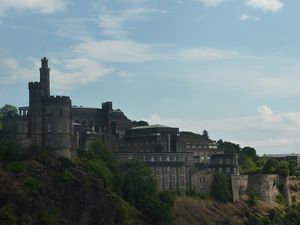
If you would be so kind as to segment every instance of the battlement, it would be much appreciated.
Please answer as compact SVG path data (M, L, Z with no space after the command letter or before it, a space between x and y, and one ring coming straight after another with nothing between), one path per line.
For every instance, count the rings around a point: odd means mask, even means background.
M43 101L44 101L48 103L60 103L71 104L71 100L69 96L45 96L43 97Z
M28 84L28 88L31 89L36 89L40 88L40 82L29 82Z

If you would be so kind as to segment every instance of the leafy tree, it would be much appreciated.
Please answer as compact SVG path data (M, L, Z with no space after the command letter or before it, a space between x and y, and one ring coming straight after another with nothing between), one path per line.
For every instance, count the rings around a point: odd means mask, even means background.
M155 195L157 191L156 186L156 181L151 172L149 168L147 167L140 161L134 159L121 165L121 169L123 178L123 196L125 200L134 205L138 203L146 196L151 196Z
M204 137L202 138L209 139L209 135L207 130L203 130L202 136Z
M255 159L257 155L256 154L256 150L254 148L250 147L245 147L241 149L241 152L245 154L246 156L251 158L254 159Z
M132 121L132 125L135 126L149 126L148 122L146 121L141 120L139 121Z
M215 173L214 176L213 183L212 181L211 193L212 197L213 197L217 200L224 202L227 202L231 200L231 196L229 188L229 183L226 175L221 173Z
M155 196L145 196L138 205L138 207L146 218L146 220L150 223L148 224L163 225L171 224L171 207L167 204L162 202Z
M11 113L16 114L18 113L18 109L14 106L9 104L5 104L0 110L3 114L5 114L9 112L13 112Z
M235 153L239 154L241 150L240 146L237 144L225 141L224 143L222 140L219 140L218 142L219 148L223 149L225 153Z
M265 174L275 174L277 172L276 163L277 165L277 160L273 158L269 158L269 160L268 158L264 165L262 171Z

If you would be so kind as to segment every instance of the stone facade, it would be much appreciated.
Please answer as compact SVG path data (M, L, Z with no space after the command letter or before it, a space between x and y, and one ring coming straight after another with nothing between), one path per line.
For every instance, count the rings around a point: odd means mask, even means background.
M134 157L138 158L151 168L155 176L160 190L173 190L186 191L192 189L201 192L209 192L213 177L214 171L230 174L238 174L238 163L237 156L233 154L225 154L222 150L218 149L216 142L202 136L188 132L179 132L179 129L160 125L151 125L153 126L135 127L126 131L123 141L120 145L120 150L117 154L121 160L127 160Z

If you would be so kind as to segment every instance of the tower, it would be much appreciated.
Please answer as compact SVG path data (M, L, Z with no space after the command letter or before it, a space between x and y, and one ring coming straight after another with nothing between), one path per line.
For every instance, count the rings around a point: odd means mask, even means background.
M40 71L40 76L41 94L43 96L50 96L50 68L48 66L48 59L45 57L44 56L41 60L41 68L39 69Z
M32 144L36 145L58 156L64 156L69 157L70 155L72 129L71 116L71 99L66 96L50 96L50 69L48 66L48 59L45 57L41 59L40 78L40 82L29 82L29 136Z

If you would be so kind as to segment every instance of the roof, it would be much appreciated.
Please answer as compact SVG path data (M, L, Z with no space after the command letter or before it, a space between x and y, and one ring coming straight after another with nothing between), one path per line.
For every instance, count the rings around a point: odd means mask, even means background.
M166 128L177 129L177 128L165 126L164 125L156 124L157 125L142 126L134 127L131 129L144 129L159 128Z
M292 157L300 157L300 154L292 153L290 154L265 154L265 156L270 157L277 158Z

